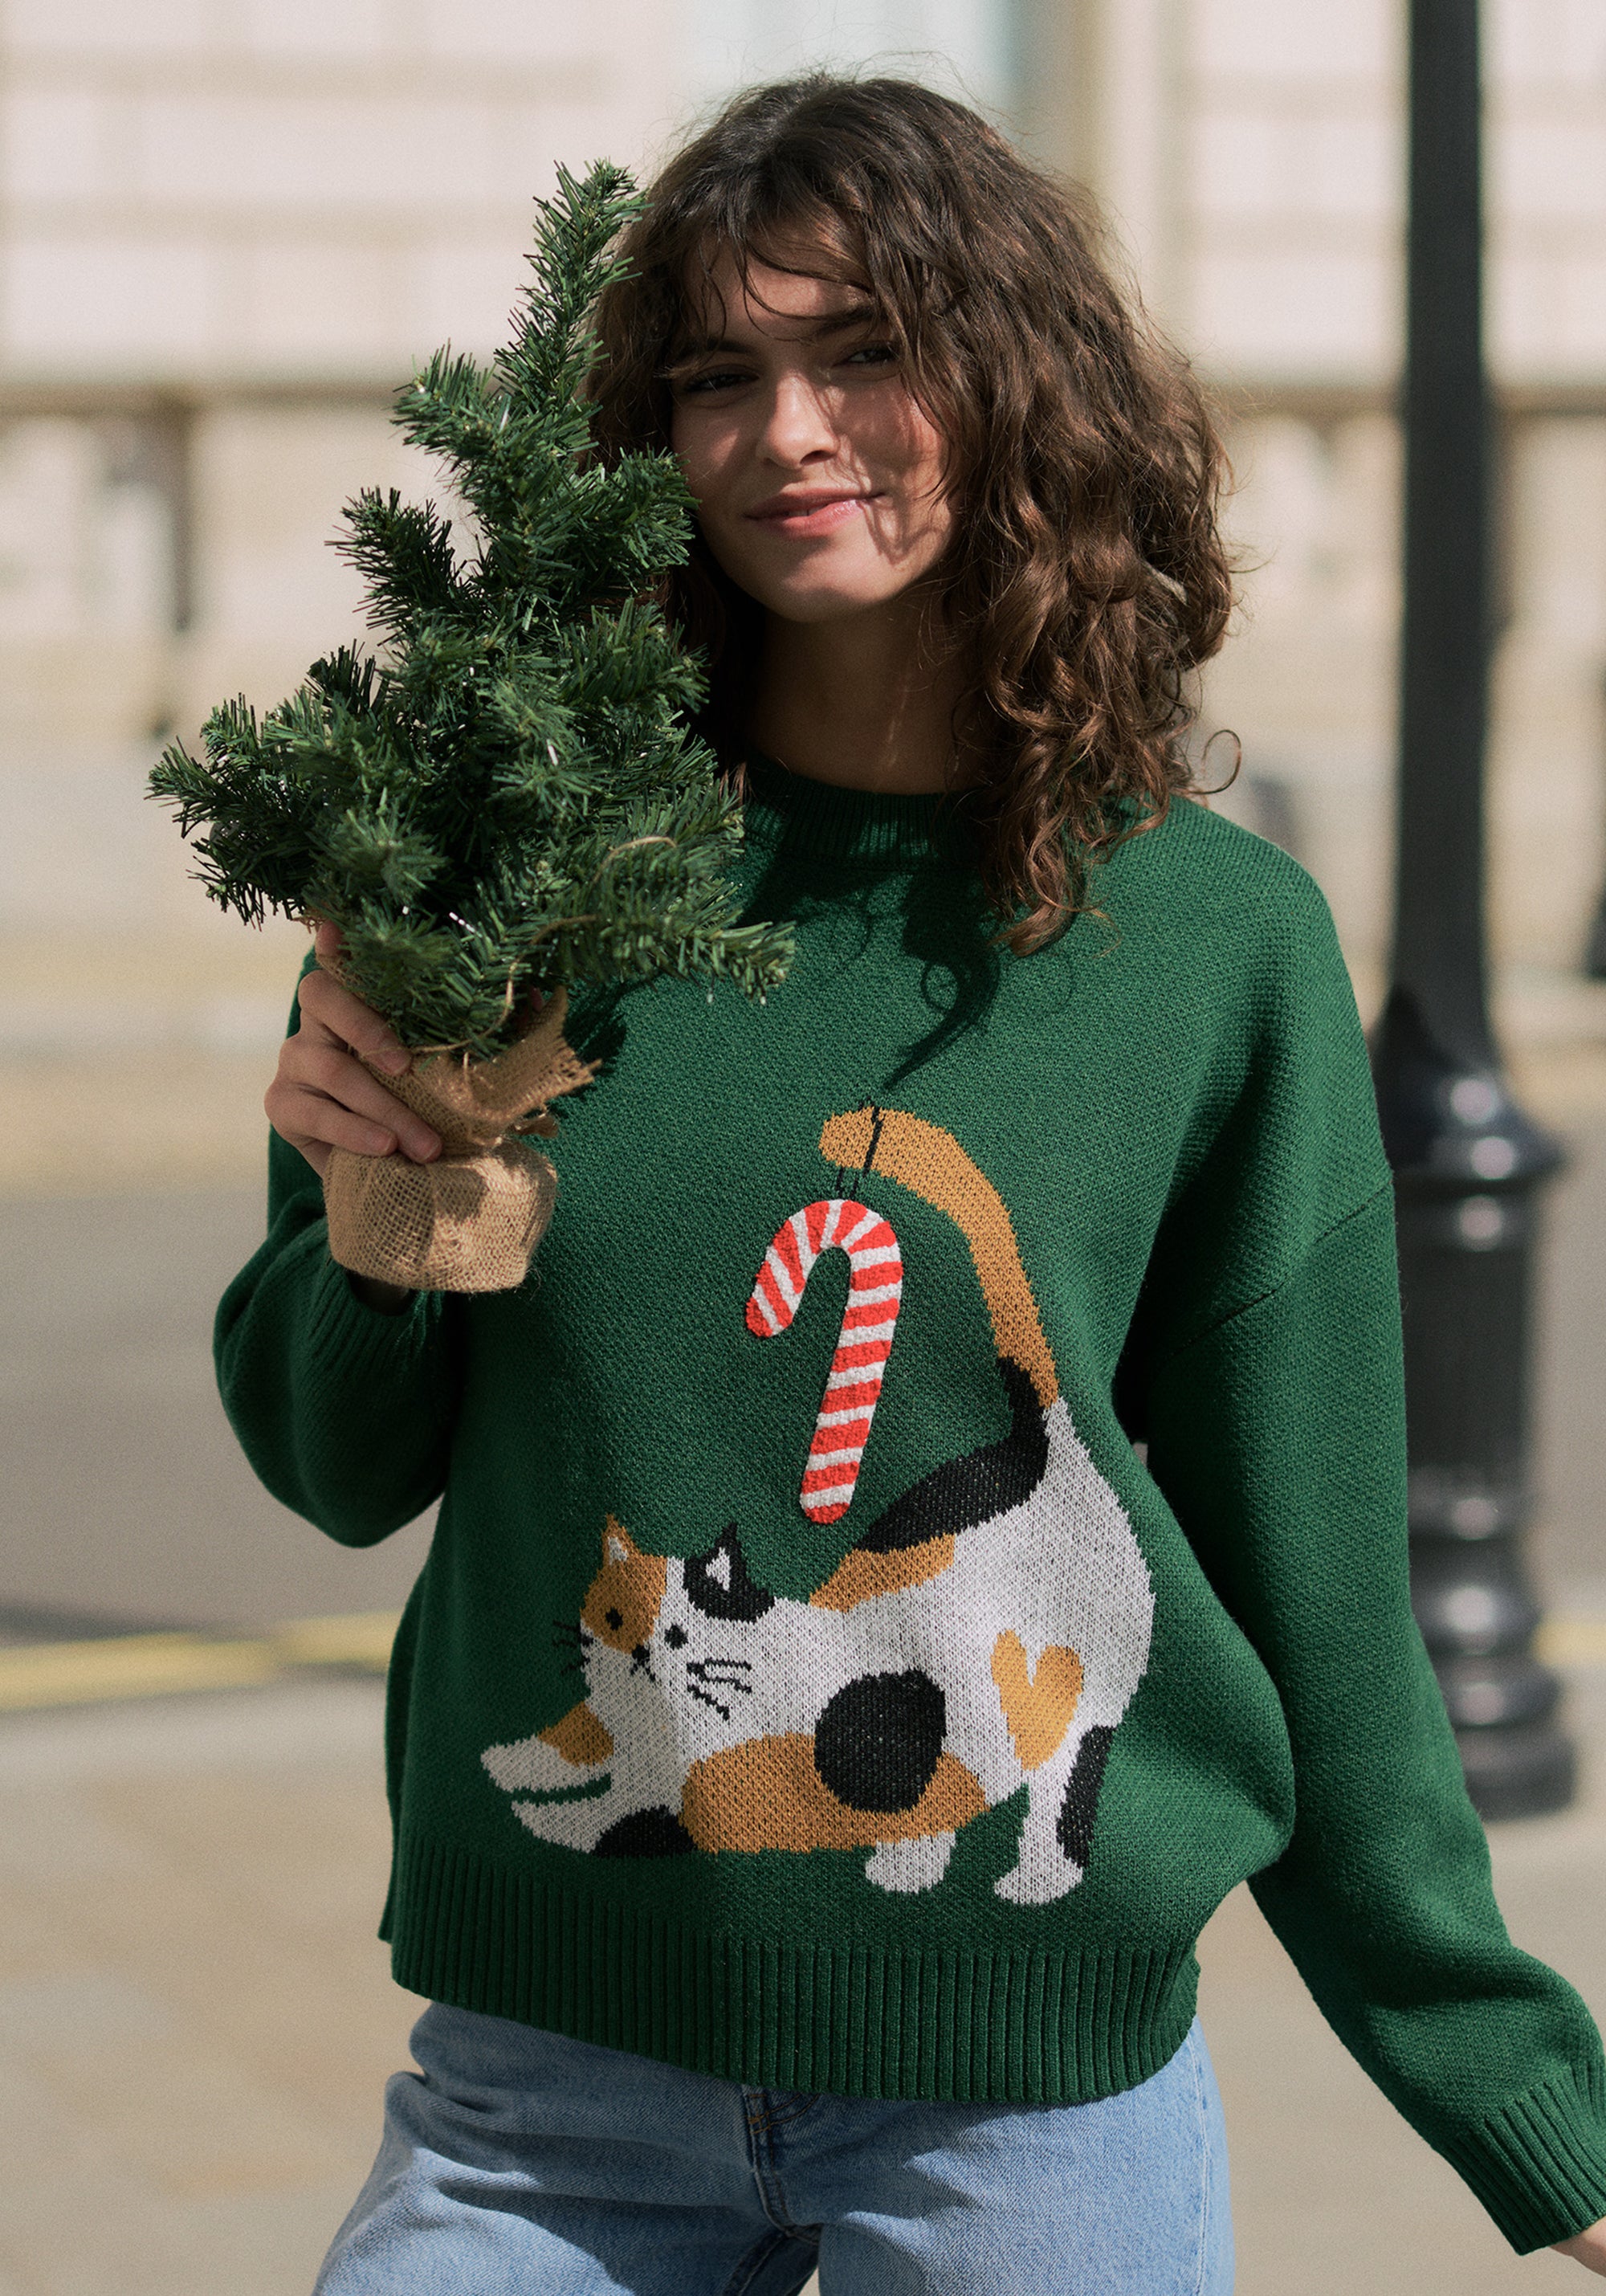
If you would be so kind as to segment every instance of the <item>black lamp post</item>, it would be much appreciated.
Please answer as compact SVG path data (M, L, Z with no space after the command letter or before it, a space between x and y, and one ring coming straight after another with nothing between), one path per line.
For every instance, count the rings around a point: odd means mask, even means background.
M1528 1332L1537 1190L1560 1162L1560 1149L1517 1108L1504 1080L1488 1020L1484 932L1483 778L1492 610L1489 411L1482 358L1479 59L1478 0L1412 0L1403 638L1399 728L1398 840L1392 986L1373 1040L1373 1066L1385 1141L1395 1177L1405 1317L1413 1599L1457 1735L1473 1800L1487 1817L1532 1814L1565 1806L1574 1792L1574 1751L1557 1724L1558 1681L1532 1654L1538 1614L1520 1549L1530 1506L1528 1457Z

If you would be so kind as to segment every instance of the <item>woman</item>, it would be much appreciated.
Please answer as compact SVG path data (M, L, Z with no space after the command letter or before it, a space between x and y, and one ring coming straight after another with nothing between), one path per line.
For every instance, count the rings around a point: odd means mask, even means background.
M328 1260L316 1177L332 1146L427 1159L439 1144L382 1086L407 1059L373 1014L315 971L266 1103L275 1129L271 1234L220 1311L221 1382L240 1436L269 1487L340 1539L367 1544L447 1496L391 1669L390 1761L398 1845L386 1929L401 1982L430 1997L372 2177L325 2263L322 2290L796 2291L818 2261L825 2296L880 2289L1225 2292L1233 2274L1220 2110L1193 2013L1194 1939L1245 1876L1340 2038L1525 2251L1551 2242L1606 2272L1606 2068L1577 1996L1508 1942L1408 1595L1393 1208L1354 1004L1322 898L1290 859L1187 801L1188 681L1223 636L1230 582L1214 519L1221 456L1194 384L1122 300L1077 209L963 108L909 85L813 79L743 97L666 169L600 316L602 451L670 444L697 504L699 543L671 604L713 662L709 730L745 790L751 908L798 921L797 963L766 1009L687 988L596 1000L582 1022L609 1072L562 1117L560 1210L525 1292L471 1302L353 1284Z

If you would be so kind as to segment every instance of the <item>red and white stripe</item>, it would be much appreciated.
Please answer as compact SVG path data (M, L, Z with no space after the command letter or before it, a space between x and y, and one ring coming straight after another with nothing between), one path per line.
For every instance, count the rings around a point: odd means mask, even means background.
M797 1212L777 1230L746 1304L746 1323L758 1337L772 1336L790 1326L818 1257L831 1249L842 1250L850 1265L849 1291L799 1492L802 1510L814 1522L831 1523L845 1513L852 1500L897 1323L902 1291L902 1254L887 1218L856 1200L835 1198L814 1201Z

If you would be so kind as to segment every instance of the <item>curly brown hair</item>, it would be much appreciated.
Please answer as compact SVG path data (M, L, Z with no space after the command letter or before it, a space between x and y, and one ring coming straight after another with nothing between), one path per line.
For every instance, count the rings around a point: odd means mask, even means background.
M1087 865L1138 829L1153 825L1192 777L1184 740L1194 719L1191 674L1220 646L1232 603L1231 569L1217 525L1225 458L1197 380L1118 284L1091 201L1029 164L972 111L923 86L895 79L818 75L743 93L666 165L620 248L630 266L599 305L594 431L603 456L670 444L668 368L722 254L745 280L751 262L864 286L897 345L911 390L945 440L955 539L932 578L936 624L957 652L964 686L955 728L971 784L966 802L988 901L1009 923L997 938L1024 955L1053 937L1086 902ZM709 734L725 763L738 769L761 610L723 574L699 537L666 599L671 618L710 662Z

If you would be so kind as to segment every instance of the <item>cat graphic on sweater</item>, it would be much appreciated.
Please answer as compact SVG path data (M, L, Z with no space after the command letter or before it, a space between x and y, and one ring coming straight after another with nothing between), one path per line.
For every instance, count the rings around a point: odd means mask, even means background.
M865 1879L888 1891L921 1891L941 1881L963 1827L1026 1787L1015 1863L994 1886L1015 1903L1047 1904L1075 1888L1086 1869L1110 1741L1147 1667L1153 1606L1150 1578L1124 1508L1075 1432L1003 1200L951 1135L907 1112L868 1107L827 1119L819 1146L836 1166L889 1177L953 1217L967 1236L992 1325L1011 1426L1004 1436L934 1469L887 1506L806 1602L776 1595L756 1579L733 1521L704 1554L683 1560L643 1551L612 1515L572 1639L586 1694L557 1722L528 1738L487 1749L483 1764L532 1833L585 1854L627 1857L740 1851L866 1850ZM846 1513L889 1352L902 1262L889 1222L856 1200L832 1196L799 1214L778 1234L749 1305L749 1327L761 1335L783 1332L819 1252L841 1247L854 1273L800 1496L806 1513L824 1521Z

